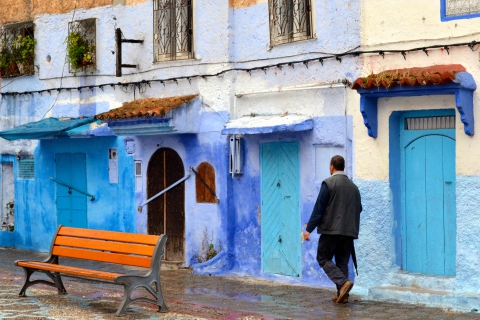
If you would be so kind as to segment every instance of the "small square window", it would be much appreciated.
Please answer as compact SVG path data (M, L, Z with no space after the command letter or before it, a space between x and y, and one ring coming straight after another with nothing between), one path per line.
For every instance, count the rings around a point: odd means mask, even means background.
M34 179L34 162L33 158L23 158L25 159L20 159L18 162L18 177L19 179L28 180Z

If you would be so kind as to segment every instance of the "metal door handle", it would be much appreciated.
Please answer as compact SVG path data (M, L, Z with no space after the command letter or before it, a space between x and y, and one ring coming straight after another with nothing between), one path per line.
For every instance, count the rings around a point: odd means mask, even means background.
M452 184L452 181L445 181L446 184Z

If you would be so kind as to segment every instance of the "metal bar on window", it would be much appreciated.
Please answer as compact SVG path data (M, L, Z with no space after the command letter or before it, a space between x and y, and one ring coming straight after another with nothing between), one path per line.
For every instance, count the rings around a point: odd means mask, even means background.
M138 211L140 212L142 211L142 207L144 206L161 195L168 191L177 185L188 179L190 176L190 174L187 175L173 184L163 190L150 198L143 203L138 206Z
M90 201L94 201L95 199L96 198L92 195L86 192L75 187L69 185L65 183L55 179L51 177L48 178L56 183L66 187L69 188L69 191L67 192L71 193L71 190L74 190L87 196L91 198Z
M190 170L193 171L196 176L205 186L211 193L214 197L216 200L217 205L219 202L219 200L215 193L212 189L200 175L196 171L193 167L190 167Z

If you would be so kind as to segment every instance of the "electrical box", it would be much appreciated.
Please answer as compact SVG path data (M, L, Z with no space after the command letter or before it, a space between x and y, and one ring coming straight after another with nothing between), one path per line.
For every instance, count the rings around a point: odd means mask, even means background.
M235 136L236 135L234 135L230 137L230 147L229 162L230 174L235 175L244 173L243 172L243 139Z
M112 183L118 183L118 152L116 148L111 148L113 149L109 149L109 164L108 168L109 172L109 182Z
M140 160L136 160L135 163L135 189L137 192L141 192L142 190L142 163Z

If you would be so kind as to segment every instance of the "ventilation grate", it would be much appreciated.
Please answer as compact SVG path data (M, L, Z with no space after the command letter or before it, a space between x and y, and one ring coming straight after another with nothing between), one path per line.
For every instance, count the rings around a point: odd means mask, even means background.
M20 159L18 163L18 175L19 179L34 179L34 160L30 158L25 158L27 159Z
M440 116L436 117L413 117L405 119L405 130L424 130L447 129L455 129L455 116Z

